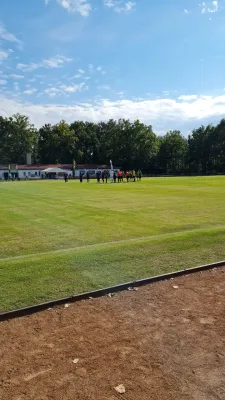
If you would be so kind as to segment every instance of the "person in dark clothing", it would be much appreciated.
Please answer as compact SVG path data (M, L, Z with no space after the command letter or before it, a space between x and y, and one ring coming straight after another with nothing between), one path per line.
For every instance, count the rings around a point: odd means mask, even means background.
M107 171L105 171L105 179L106 183L107 183L109 175L109 172Z
M97 171L96 175L97 179L97 183L100 183L101 173L100 171Z
M105 171L103 171L102 174L102 181L104 184L105 178Z
M87 183L89 183L90 179L90 174L88 170L86 174Z
M113 179L114 179L114 183L116 183L116 180L117 176L116 172L114 172Z
M68 183L68 176L65 172L64 177L65 184L67 181Z
M82 183L83 179L83 175L81 171L80 172L80 183Z

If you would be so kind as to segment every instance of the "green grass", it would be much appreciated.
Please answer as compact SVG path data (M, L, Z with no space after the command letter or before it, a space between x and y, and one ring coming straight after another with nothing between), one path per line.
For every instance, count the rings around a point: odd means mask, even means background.
M225 176L196 178L159 178L145 179L141 182L111 185L98 185L93 180L89 185L84 181L82 185L77 181L66 184L62 181L15 182L0 183L0 219L1 235L0 258L0 311L8 310L80 292L179 269L219 260L225 259Z

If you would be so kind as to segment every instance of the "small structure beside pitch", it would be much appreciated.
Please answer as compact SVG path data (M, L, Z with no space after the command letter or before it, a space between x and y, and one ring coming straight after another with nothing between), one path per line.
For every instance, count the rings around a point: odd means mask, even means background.
M102 172L106 170L111 171L111 166L95 164L76 164L74 167L74 163L72 164L34 164L18 165L14 164L6 165L0 165L0 180L18 179L21 180L31 179L60 178L66 173L69 178L79 178L81 173L85 177L88 171L90 178L95 177L98 171ZM115 167L113 171L117 172L121 169L119 167Z

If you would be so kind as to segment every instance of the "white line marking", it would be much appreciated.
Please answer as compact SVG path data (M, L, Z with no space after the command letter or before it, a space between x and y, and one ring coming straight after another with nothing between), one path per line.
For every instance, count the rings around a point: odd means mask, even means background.
M39 257L42 256L67 253L80 250L93 249L113 245L117 245L129 243L134 242L143 242L146 240L151 240L163 238L168 238L172 236L179 236L187 234L202 232L207 232L221 230L225 230L225 225L219 225L214 227L206 228L199 228L191 230L186 230L167 233L159 234L148 236L124 239L118 241L114 241L98 243L85 245L62 249L46 251L47 252L34 253L22 255L6 257L7 258L0 258L0 262L9 261L20 260Z

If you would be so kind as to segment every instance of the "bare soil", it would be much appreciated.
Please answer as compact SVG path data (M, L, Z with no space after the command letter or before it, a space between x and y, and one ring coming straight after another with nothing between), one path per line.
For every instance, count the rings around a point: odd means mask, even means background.
M65 307L57 308L0 324L0 400L45 400L49 399L60 400L116 400L120 399L141 400L212 400L225 399L225 268L213 270L147 286L134 291L126 291L114 296L88 300ZM119 394L114 388L122 384L125 388L125 394Z

